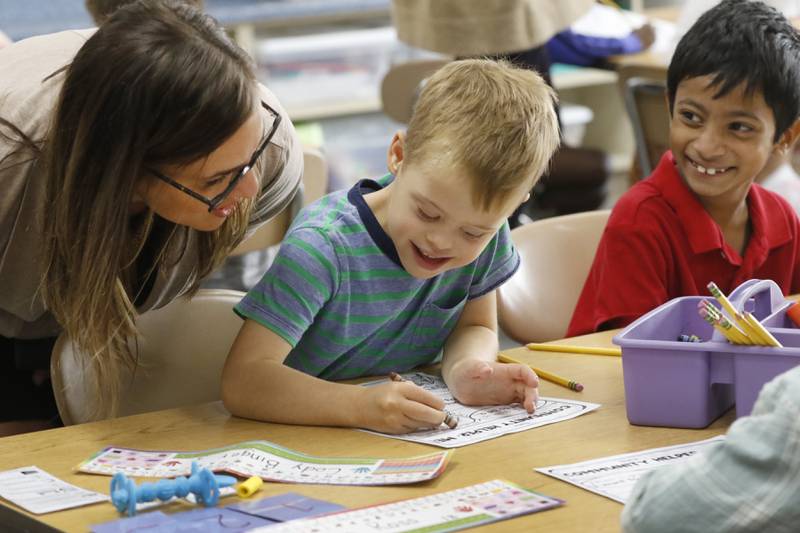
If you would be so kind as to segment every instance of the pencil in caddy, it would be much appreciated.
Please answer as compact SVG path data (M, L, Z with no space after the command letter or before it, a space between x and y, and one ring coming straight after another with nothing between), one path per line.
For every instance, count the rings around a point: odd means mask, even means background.
M627 416L630 423L638 425L696 428L704 428L735 404L737 417L748 415L762 386L776 376L800 364L800 331L785 313L793 303L786 300L777 284L768 280L748 280L735 289L728 298L734 312L746 317L750 313L781 347L752 344L735 344L697 312L703 301L716 299L704 296L692 296L673 299L636 320L614 338L614 343L622 347L622 356ZM703 342L681 342L675 339L684 334L698 335ZM721 312L722 303L714 307Z

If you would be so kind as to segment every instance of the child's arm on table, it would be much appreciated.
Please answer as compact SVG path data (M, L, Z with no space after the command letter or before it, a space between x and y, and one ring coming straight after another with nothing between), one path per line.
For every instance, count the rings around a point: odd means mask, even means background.
M251 320L246 320L233 344L224 366L222 380L222 398L226 408L234 415L247 418L282 423L358 427L390 433L403 433L422 428L436 427L442 423L445 417L443 400L410 382L391 382L371 387L331 382L311 376L283 364L291 348L285 340L267 328Z
M495 292L493 291L483 296L469 301L466 305L457 325L445 344L442 369L443 378L456 399L465 405L498 405L520 402L528 412L533 412L538 395L538 377L528 366L516 364L503 364L496 361L498 349L496 299Z

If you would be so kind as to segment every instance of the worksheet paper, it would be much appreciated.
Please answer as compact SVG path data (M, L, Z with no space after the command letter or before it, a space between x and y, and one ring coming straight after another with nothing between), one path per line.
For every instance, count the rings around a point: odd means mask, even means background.
M395 459L316 457L291 450L267 441L248 441L221 448L194 452L150 451L113 447L106 448L78 467L79 471L92 474L111 475L121 472L129 476L154 477L164 478L190 475L192 461L215 472L225 472L244 477L258 476L267 481L281 482L345 485L386 485L415 483L436 478L446 467L450 452L441 452L427 455Z
M428 496L337 513L318 518L292 521L253 530L254 532L275 533L301 533L338 531L350 533L393 533L412 532L440 533L470 528L553 508L562 505L563 501L537 493L502 480L494 480L488 482Z
M535 412L531 415L519 404L494 406L472 407L461 404L455 400L441 377L423 373L409 373L401 376L406 380L410 381L442 398L445 404L445 410L459 418L458 426L453 429L443 425L435 429L418 431L406 434L393 435L364 430L382 436L448 448L455 448L495 438L507 434L514 433L574 418L597 409L601 405L593 403L545 397L541 397L537 403ZM364 386L373 386L388 380L366 382Z
M31 513L36 514L42 514L110 500L108 496L72 485L49 474L36 466L28 466L7 471L0 472L0 496Z
M619 502L625 504L635 484L646 472L662 466L679 463L724 440L724 435L705 440L681 445L658 448L586 461L578 463L538 468L534 470Z

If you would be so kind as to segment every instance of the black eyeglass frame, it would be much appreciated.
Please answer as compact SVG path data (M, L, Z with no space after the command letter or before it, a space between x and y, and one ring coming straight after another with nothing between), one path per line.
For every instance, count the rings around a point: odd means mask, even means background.
M278 112L266 103L261 100L261 106L274 117L273 124L268 134L264 140L255 151L247 164L231 180L223 191L210 199L179 183L173 179L154 169L148 168L147 170L159 179L208 206L208 212L210 212L218 206L231 192L236 187L238 183L254 166L274 136L278 128L282 118Z

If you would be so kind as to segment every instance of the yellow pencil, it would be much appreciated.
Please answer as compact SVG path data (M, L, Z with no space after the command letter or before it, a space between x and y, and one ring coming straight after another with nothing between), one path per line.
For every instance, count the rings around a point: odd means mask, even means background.
M752 336L752 332L749 330L745 331L729 321L723 314L719 314L716 320L723 328L731 332L735 338L739 339L739 344L756 345L760 342Z
M725 311L729 314L731 318L735 318L737 312L731 303L714 282L709 282L707 287L710 292L715 298L722 306Z
M737 313L736 317L737 323L742 324L742 329L746 331L748 335L754 342L754 344L759 345L766 346L770 345L769 341L762 336L758 330L754 327L750 321L745 318L741 313Z
M584 388L582 384L565 378L536 367L531 366L531 369L541 378L569 389L580 393Z
M564 353L596 355L613 356L621 356L622 354L621 348L611 348L584 346L550 344L530 343L525 346L531 350Z
M722 306L725 311L742 331L746 332L749 337L754 337L752 340L757 344L759 344L758 335L753 335L752 329L750 326L733 306L731 302L713 281L710 281L707 286L710 293Z
M742 314L737 312L735 318L736 323L747 335L751 339L755 345L769 345L769 343L758 331Z
M584 389L583 385L575 381L570 380L552 373L533 366L508 356L499 352L497 360L503 363L516 363L528 366L541 378L569 389L580 392Z
M766 339L761 340L758 329L754 328L740 313L738 313L731 303L714 282L709 282L707 286L711 294L715 297L741 330L747 334L755 344L765 344Z
M757 344L747 332L742 331L723 317L717 320L717 322L725 331L729 332L730 336L735 340L737 344L749 345L753 345Z
M736 344L740 344L751 345L756 343L749 338L747 334L734 325L714 306L709 302L704 299L698 309L701 317L705 320L721 333L730 342Z
M707 313L703 318L705 320L724 336L728 341L734 344L742 344L739 338L737 338L733 332L729 329L723 327L716 321L714 317Z
M725 329L718 323L713 323L713 326L719 331L726 337L728 341L734 344L748 344L750 343L743 342L741 338L737 336L734 330Z
M753 329L764 341L766 345L776 347L782 347L779 341L749 312L745 312L743 315L744 320L751 325Z

